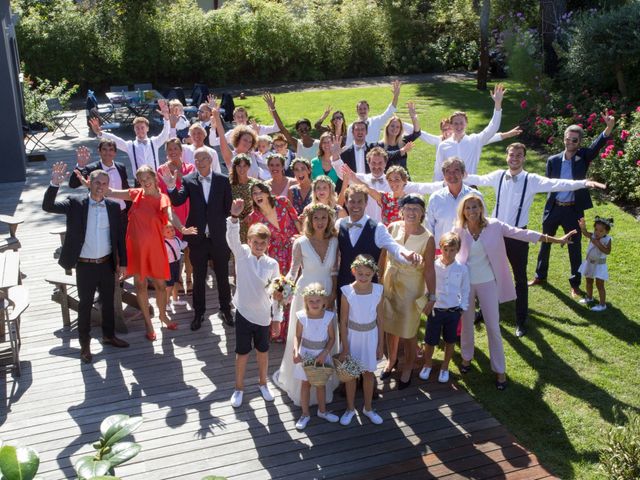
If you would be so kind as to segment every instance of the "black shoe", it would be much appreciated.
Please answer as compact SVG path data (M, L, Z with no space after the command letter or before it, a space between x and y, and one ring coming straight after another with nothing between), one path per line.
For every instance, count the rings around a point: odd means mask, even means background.
M399 380L397 389L400 390L402 390L408 388L411 384L411 378L408 378L410 379L406 382Z
M525 336L527 332L527 330L525 326L517 326L515 333L518 338Z
M475 312L475 316L474 323L475 325L479 324L484 321L483 316L483 314L481 310L479 310Z
M234 327L234 320L232 315L230 311L219 311L218 313L218 317L222 320L224 324L230 327Z
M505 380L504 382L496 381L496 386L497 390L502 391L506 390L507 386L507 381Z
M204 319L204 314L200 314L196 313L194 318L192 322L191 321L190 330L195 331L201 328L202 323Z
M383 371L380 375L380 379L383 380L385 380L391 376L394 369L396 369L398 364L398 358L392 367L388 370L383 370Z

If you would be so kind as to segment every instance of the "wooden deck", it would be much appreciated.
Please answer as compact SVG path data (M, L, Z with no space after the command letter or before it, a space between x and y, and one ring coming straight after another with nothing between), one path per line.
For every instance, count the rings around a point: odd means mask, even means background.
M314 418L303 433L293 427L300 411L274 386L275 402L267 405L257 392L255 363L250 364L244 405L236 411L227 404L234 385L233 329L223 327L215 315L217 308L215 289L208 289L207 307L210 318L197 333L188 329L192 313L185 309L173 317L181 324L176 332L157 329L158 341L150 343L145 338L141 319L134 323L129 334L122 336L132 344L128 350L103 347L93 340L94 364L81 365L75 324L71 330L63 330L59 304L51 302L52 287L44 282L45 275L62 271L53 256L60 239L48 232L65 221L62 217L44 213L40 206L52 162L61 160L75 164L73 148L85 143L93 150L96 141L85 137L52 141L46 162L31 164L26 184L0 184L0 214L22 214L27 220L18 230L24 283L30 288L31 305L22 319L22 377L16 378L1 370L0 438L4 441L20 442L38 449L41 459L40 474L49 479L75 478L72 463L92 450L90 444L98 438L98 426L104 417L116 413L144 416L144 425L134 434L144 450L132 461L115 472L126 479L199 479L210 473L236 479L292 478L405 478L479 478L522 479L551 478L551 474L467 393L453 384L424 383L415 377L411 387L399 393L393 380L385 385L374 405L386 421L379 427L357 418L348 428L329 424ZM272 346L270 373L277 369L283 350L281 344ZM329 408L341 413L345 402L339 396ZM85 133L81 118L77 127ZM93 330L94 337L100 337L99 329Z

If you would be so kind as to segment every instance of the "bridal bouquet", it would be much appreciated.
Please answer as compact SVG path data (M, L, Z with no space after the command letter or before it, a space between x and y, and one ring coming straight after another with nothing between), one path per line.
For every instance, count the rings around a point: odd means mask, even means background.
M272 281L266 286L270 295L273 296L273 294L277 292L282 295L282 299L277 301L281 307L290 303L294 295L296 290L296 286L294 282L286 277L281 275L280 277L276 278Z

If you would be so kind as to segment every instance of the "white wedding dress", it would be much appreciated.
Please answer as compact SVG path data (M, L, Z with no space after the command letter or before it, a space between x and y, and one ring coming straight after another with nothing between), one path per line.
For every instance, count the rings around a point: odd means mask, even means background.
M273 381L276 385L287 393L296 406L300 406L300 398L301 380L295 378L294 372L293 353L297 322L295 312L305 309L301 294L305 287L316 282L321 283L327 293L331 293L333 279L337 274L337 256L338 240L334 237L330 239L325 258L321 258L307 237L302 235L294 242L291 268L286 276L295 280L301 267L302 273L296 283L297 289L291 304L288 331L283 358L280 367L273 375ZM326 385L326 403L332 402L333 391L340 382L334 374ZM335 341L331 354L337 353L339 345L338 328L338 321L334 317ZM317 404L316 389L312 387L310 401L311 405Z

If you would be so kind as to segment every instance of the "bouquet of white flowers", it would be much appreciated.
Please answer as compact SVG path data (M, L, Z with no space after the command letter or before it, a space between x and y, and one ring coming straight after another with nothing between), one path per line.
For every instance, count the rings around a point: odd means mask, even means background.
M334 356L334 361L336 373L340 381L344 382L348 382L359 377L363 370L362 366L358 360L348 355L343 363L339 361L339 354Z
M281 275L270 282L266 287L270 295L273 296L273 294L277 292L282 295L282 300L278 300L279 305L282 306L286 305L290 303L296 291L296 286L294 282L286 277Z

